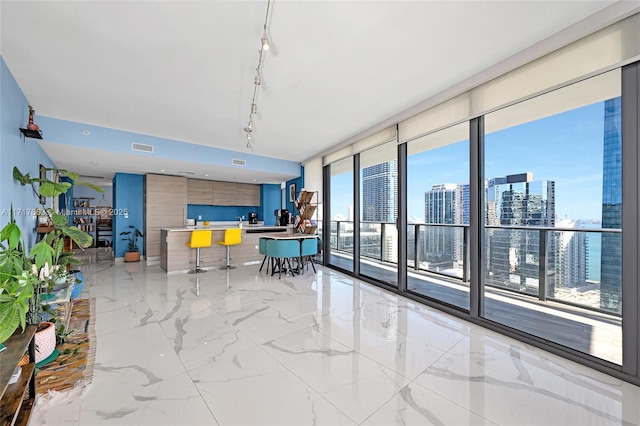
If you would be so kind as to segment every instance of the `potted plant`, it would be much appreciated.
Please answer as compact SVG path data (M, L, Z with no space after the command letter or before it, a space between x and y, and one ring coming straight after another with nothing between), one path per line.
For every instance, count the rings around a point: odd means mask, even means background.
M129 225L130 230L121 232L120 235L126 237L121 240L127 241L128 245L127 250L124 257L125 262L138 262L140 259L140 252L139 248L137 244L139 237L145 237L134 225Z
M81 263L74 256L73 252L63 252L64 239L69 238L83 249L92 245L92 236L69 224L66 216L58 213L41 202L41 210L46 214L53 229L29 250L24 242L23 233L15 221L12 208L9 222L0 232L0 344L9 338L19 326L24 329L26 324L38 324L42 317L43 308L42 295L51 291L53 287L52 272L64 265ZM12 177L22 185L30 185L37 199L41 197L56 197L64 193L75 184L84 184L102 193L102 188L89 184L75 181L80 175L63 170L55 170L70 177L71 182L54 182L44 178L33 178L14 167Z
M34 289L39 279L32 274L33 269L31 260L26 252L21 230L15 222L12 208L10 221L0 232L0 343L6 341L19 326L25 328L27 315L29 311L30 303L34 295Z

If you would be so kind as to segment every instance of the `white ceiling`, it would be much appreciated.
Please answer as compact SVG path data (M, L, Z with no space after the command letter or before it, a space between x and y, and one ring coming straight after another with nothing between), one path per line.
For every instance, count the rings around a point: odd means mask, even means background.
M610 10L621 5L608 1L298 1L273 0L268 27L272 47L265 55L252 154L301 162L410 110L415 106L478 75L488 75L498 65L546 39L548 50L565 41L556 34L575 24L573 33L592 31L613 18ZM267 1L1 1L0 6L1 39L0 52L26 96L39 115L237 151L247 152L243 129L248 120ZM46 151L59 167L67 167L82 173L144 172L160 170L155 158L145 162L94 149L73 150L50 144ZM274 176L238 176L241 181L278 179ZM87 166L99 156L102 166L100 170ZM194 158L191 168L197 168L198 158Z

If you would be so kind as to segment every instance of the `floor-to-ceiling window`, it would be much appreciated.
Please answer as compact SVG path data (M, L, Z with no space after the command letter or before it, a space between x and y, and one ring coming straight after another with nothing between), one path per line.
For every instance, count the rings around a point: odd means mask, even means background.
M484 167L485 191L482 269L484 284L484 317L508 326L618 364L622 363L621 292L622 271L621 260L621 187L621 83L618 69L485 115Z
M640 15L594 37L588 38L397 123L398 226L397 281L393 285L405 295L487 327L630 381L640 384L640 315L638 311L638 247L640 215L637 189L640 185L639 124L640 62L612 68L635 58ZM366 145L359 140L350 147L353 157L347 162L327 159L324 180L332 197L337 192L356 200L350 250L337 251L337 222L332 221L332 246L348 264L334 265L351 270L355 276L382 279L367 270L373 258L383 266L382 227L373 228L368 224L366 180ZM348 170L351 174L350 187L338 172ZM346 148L333 156L343 158Z
M360 254L359 263L361 275L378 280L390 285L397 286L398 240L397 218L398 214L398 175L397 144L395 140L363 152L359 154L360 192Z
M330 234L328 251L325 262L336 267L352 272L354 271L353 255L354 251L354 219L353 215L354 199L353 187L354 183L353 170L353 157L348 158L330 164L330 185L333 189L330 194Z
M467 242L469 218L469 123L465 122L419 138L407 143L407 286L409 291L468 310L469 306L469 295Z

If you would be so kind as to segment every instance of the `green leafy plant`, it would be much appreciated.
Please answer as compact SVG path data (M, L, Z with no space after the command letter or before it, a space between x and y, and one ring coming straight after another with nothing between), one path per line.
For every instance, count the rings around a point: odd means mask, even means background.
M16 223L12 208L9 222L0 230L0 344L9 338L18 327L24 328L27 322L33 324L39 322L43 309L42 294L49 292L54 284L51 277L53 271L69 264L81 264L74 256L74 252L64 252L64 239L68 238L81 248L91 247L93 240L90 234L68 224L67 217L46 206L44 202L40 202L40 211L45 213L53 229L30 249L26 246L21 229ZM56 170L59 174L63 174L70 178L71 182L55 182L45 178L33 178L28 174L22 174L18 168L14 166L13 173L14 179L24 186L29 185L37 199L41 201L40 196L51 198L64 194L75 185L86 185L101 193L103 189L95 185L76 181L78 174L59 169L43 168L44 171Z
M128 252L140 252L138 245L137 245L139 237L145 237L134 225L129 225L130 231L124 231L119 234L126 237L121 240L127 241L128 245Z
M56 344L59 345L66 343L67 339L68 336L74 332L74 330L68 331L66 330L64 325L62 324L61 324L56 326Z
M23 174L17 167L13 167L13 178L24 186L29 185L34 195L38 197L42 196L46 198L54 198L66 193L72 186L83 185L89 187L99 192L104 192L101 187L89 183L78 181L79 174L71 172L67 170L51 168L42 168L41 171L54 171L69 178L72 182L54 182L47 178L37 178L31 177L29 173ZM80 248L86 248L91 246L93 242L92 236L76 227L69 225L67 216L58 212L42 203L41 204L41 209L48 218L54 229L46 237L48 244L54 247L58 240L68 237ZM71 255L67 260L73 257Z
M5 341L20 326L24 329L31 301L34 295L34 287L38 282L38 278L32 275L32 263L30 258L24 250L25 246L22 233L14 219L12 208L10 221L0 232L0 343ZM42 256L36 257L36 261L44 265Z

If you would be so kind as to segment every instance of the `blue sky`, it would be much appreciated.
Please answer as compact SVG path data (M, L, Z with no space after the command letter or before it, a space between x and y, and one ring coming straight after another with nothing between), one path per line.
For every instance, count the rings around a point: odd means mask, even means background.
M539 120L488 134L485 143L485 177L489 178L527 172L533 173L533 180L553 180L556 184L556 214L561 219L566 216L572 219L600 219L602 198L602 170L604 119L604 102L600 102ZM408 157L408 215L424 218L424 194L433 184L450 183L468 183L469 163L468 140L452 144ZM347 174L332 178L332 187L341 189L332 195L332 216L337 213L347 216L348 208L352 203L350 189L353 180Z

